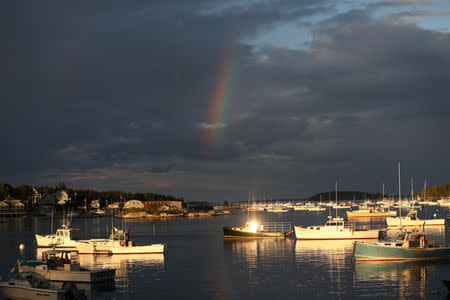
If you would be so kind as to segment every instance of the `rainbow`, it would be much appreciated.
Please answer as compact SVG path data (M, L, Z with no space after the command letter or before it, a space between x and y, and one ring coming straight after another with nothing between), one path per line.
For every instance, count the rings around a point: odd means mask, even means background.
M221 60L217 75L215 79L212 91L210 97L210 104L207 111L206 142L208 153L223 145L224 137L229 106L232 94L232 90L235 79L237 60L237 42L236 34L232 34L231 38L228 42Z

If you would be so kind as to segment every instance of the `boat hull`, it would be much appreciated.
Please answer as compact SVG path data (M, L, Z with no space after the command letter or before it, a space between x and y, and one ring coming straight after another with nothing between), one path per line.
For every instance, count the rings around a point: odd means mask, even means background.
M223 227L224 237L227 238L286 238L289 234L289 232L249 232L239 228L227 227Z
M385 246L377 244L371 244L355 242L354 247L354 255L356 261L409 261L432 260L450 260L450 247L436 248L406 248L389 246Z
M298 240L355 240L374 239L378 239L380 236L380 231L378 230L341 230L320 230L324 227L312 227L316 229L305 228L298 226L294 226L296 238Z
M10 285L5 282L0 282L0 293L4 295L7 299L41 299L60 300L65 299L65 292L62 290L56 290L42 289L20 286Z
M38 267L20 266L19 269L21 271L31 271L40 275L46 279L52 281L64 282L99 283L97 282L113 281L115 277L115 269L84 270L80 271L51 270L46 269L42 269Z
M163 254L165 251L165 244L155 244L143 246L121 246L118 240L114 243L106 242L108 243L93 243L84 241L76 242L76 247L80 254L108 255L133 254Z
M408 218L402 218L401 221L401 226L421 227L422 226L444 226L445 224L445 219L433 219L423 220L415 219L417 220L412 220ZM388 226L389 227L399 227L400 225L400 218L396 217L397 218L390 217L385 219Z
M347 211L347 217L350 218L358 218L377 217L387 217L391 216L390 212L368 212L352 211Z

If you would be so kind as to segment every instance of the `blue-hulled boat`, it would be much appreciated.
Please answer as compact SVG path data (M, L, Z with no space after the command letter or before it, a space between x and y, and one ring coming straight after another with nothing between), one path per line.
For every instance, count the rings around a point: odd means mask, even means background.
M450 245L442 245L438 246L431 240L427 240L424 232L401 232L396 241L383 241L372 244L361 242L354 242L354 256L356 261L392 261L423 260L450 260Z

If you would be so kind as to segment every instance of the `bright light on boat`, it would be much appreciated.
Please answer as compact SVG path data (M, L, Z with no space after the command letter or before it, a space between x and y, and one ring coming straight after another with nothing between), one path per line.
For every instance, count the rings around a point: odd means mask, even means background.
M250 226L249 231L255 233L256 233L258 225L258 223L253 221L254 222L250 222Z

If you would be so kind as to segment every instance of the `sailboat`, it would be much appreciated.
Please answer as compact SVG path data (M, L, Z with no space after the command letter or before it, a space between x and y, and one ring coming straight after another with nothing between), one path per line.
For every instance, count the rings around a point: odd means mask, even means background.
M349 221L342 218L338 218L336 208L336 217L334 218L330 216L328 221L326 222L324 226L317 226L319 225L304 227L298 226L294 226L295 233L297 240L349 240L372 239L378 239L382 233L380 230L364 230L356 229L354 223ZM336 204L337 202L337 181L336 183Z
M427 239L422 227L422 232L417 231L409 232L400 232L396 240L392 241L381 241L374 244L369 244L362 242L355 242L354 247L354 256L356 261L392 261L415 260L423 260L450 259L450 248L446 245L439 246L434 244L433 240L427 240ZM400 161L398 165L399 191L399 201L401 201ZM401 216L401 208L399 208L400 212L399 224L402 228L403 219Z
M388 227L412 227L421 228L427 226L445 226L445 219L419 219L417 214L417 210L411 209L405 217L399 216L401 217L387 217L386 220ZM413 201L413 189L412 178L411 181L411 198ZM399 205L399 210L401 213L401 205Z

